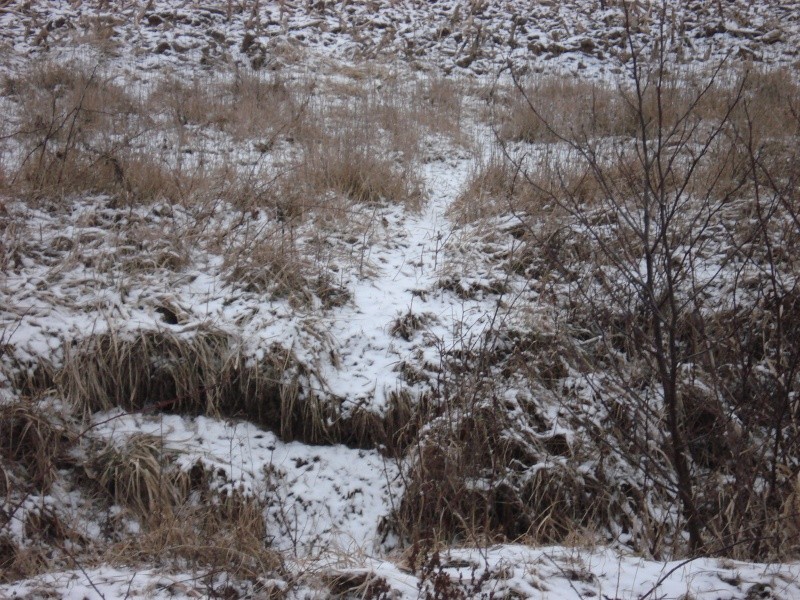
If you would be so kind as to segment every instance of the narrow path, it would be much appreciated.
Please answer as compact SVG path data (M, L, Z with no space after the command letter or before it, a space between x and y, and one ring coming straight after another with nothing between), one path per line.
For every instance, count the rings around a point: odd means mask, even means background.
M373 278L354 278L349 285L353 295L353 306L331 315L330 335L339 353L340 364L323 372L323 376L331 391L353 405L365 405L377 411L384 409L389 392L399 388L397 366L421 346L422 340L415 333L407 340L391 332L397 319L410 313L417 315L425 313L436 317L425 325L428 331L445 341L452 330L452 321L464 318L464 306L437 292L436 285L442 273L445 255L453 227L447 216L448 208L461 190L472 166L470 159L456 159L450 162L437 161L423 165L422 174L429 198L419 214L409 214L400 207L389 207L375 217L383 229L378 242L370 249L370 259L380 272Z

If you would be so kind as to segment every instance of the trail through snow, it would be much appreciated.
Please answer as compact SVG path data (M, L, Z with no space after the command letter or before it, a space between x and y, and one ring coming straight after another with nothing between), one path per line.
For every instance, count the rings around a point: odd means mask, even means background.
M453 227L447 216L448 208L460 191L472 167L471 159L427 162L422 171L428 199L418 214L406 212L402 207L393 206L376 213L376 226L382 229L378 242L370 248L368 260L376 266L377 277L355 279L349 286L353 293L353 307L332 315L329 325L331 336L342 357L340 366L323 371L323 377L334 393L356 404L366 403L377 411L384 410L389 393L398 389L398 366L417 350L423 351L435 340L449 348L455 340L452 324L461 322L471 326L485 314L485 307L477 303L465 304L437 288ZM428 320L424 329L427 334L421 348L418 339L406 339L392 332L393 323L407 314L422 315Z

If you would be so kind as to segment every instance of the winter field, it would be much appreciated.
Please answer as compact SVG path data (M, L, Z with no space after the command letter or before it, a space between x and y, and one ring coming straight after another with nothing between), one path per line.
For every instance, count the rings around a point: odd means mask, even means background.
M0 598L387 598L409 599L524 598L622 600L800 599L800 3L738 0L678 2L472 0L0 1Z

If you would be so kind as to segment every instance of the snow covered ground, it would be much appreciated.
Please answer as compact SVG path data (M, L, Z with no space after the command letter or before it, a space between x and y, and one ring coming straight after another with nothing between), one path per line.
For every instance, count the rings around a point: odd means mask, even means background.
M561 600L596 598L631 599L660 598L664 599L701 598L791 599L800 596L800 568L796 565L761 565L714 559L661 563L623 555L611 551L560 547L534 548L510 545L483 549L453 550L443 554L428 578L417 577L393 562L368 556L354 557L318 564L311 568L315 576L323 575L336 582L353 597L370 597L370 593L383 593L385 597L410 600L448 593L446 584L434 583L434 577L444 574L462 594L455 597L478 598L502 597ZM0 585L0 591L8 598L59 597L73 599L147 599L207 597L208 588L197 583L197 577L190 573L161 573L156 570L137 570L104 567L51 573L11 585ZM285 591L285 583L265 581L265 589L287 594L287 598L325 598L331 593L303 584Z
M458 143L430 133L417 165L424 196L419 211L391 202L368 206L330 237L335 241L351 237L348 260L320 260L348 299L324 309L318 297L305 306L230 282L222 244L192 244L201 218L209 231L242 233L231 225L235 209L219 203L216 212L199 214L167 203L118 209L103 194L71 198L67 204L27 203L15 197L0 198L5 248L11 248L0 277L0 343L4 347L5 373L26 372L34 380L36 366L45 362L56 371L73 348L89 337L112 333L120 339L144 330L182 337L211 326L240 342L244 359L259 362L275 344L289 350L304 372L305 391L339 401L338 414L345 419L359 410L385 416L395 393L420 398L436 384L437 367L448 353L470 347L523 290L521 282L507 276L505 292L498 294L479 259L481 235L455 222L449 211L477 167L491 152L492 132L476 118L480 105L473 97L466 143ZM404 464L380 449L283 441L277 432L234 417L185 416L115 409L91 414L86 439L123 446L133 434L154 434L174 453L177 468L187 473L197 466L214 475L207 482L213 491L263 499L268 543L286 559L285 577L266 573L250 597L324 598L334 591L342 597L431 598L465 597L643 599L800 598L800 564L761 565L709 558L678 562L648 561L618 548L504 545L481 548L443 548L414 568L384 525L404 492ZM96 64L119 81L145 82L170 71L185 79L235 64L270 69L325 84L363 85L358 67L366 60L377 60L399 78L415 83L433 75L475 77L482 86L508 59L536 71L606 76L619 70L619 13L586 0L569 3L485 2L266 2L253 14L239 2L202 3L157 1L120 3L0 2L0 72L10 76L42 57ZM672 20L684 22L681 47L688 63L706 64L729 53L778 66L796 65L800 36L800 6L794 3L737 2L717 3L670 7ZM210 596L224 587L224 574L200 574L190 568L93 565L77 563L21 580L0 582L0 596L12 598L192 598ZM74 490L55 486L41 503L67 503ZM246 215L254 232L276 226L267 213ZM8 499L0 508L24 524L27 506ZM32 537L22 527L1 524L21 547ZM0 165L18 150L0 136ZM22 395L7 376L2 391L7 401ZM515 242L507 234L490 249L496 253ZM636 11L644 29L654 12L642 7ZM345 77L341 65L351 66L357 75ZM81 498L79 516L91 504ZM4 120L2 134L14 127ZM409 379L408 366L420 377Z

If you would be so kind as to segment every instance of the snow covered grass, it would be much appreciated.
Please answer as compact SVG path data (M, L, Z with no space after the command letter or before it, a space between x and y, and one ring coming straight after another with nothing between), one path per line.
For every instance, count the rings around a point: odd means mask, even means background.
M460 598L475 597L744 597L797 595L797 439L798 314L797 87L792 72L741 65L715 75L710 63L651 72L631 84L617 6L601 11L602 33L585 18L588 3L526 7L554 29L542 32L514 3L271 3L248 15L240 3L171 6L158 2L120 6L121 18L89 4L42 12L44 4L0 9L15 41L2 67L0 186L0 595L67 594L103 597L219 596ZM772 31L759 6L731 3L720 30L704 30L676 7L668 56L676 61L684 44L747 38L740 55ZM660 376L658 325L670 333L672 379ZM644 44L656 13L636 6L633 46ZM781 58L796 33L784 23L764 49ZM710 558L673 562L691 553L787 562L770 567ZM518 67L524 53L528 75L476 77L490 65ZM401 48L405 59L352 60ZM754 28L736 28L745 14Z

